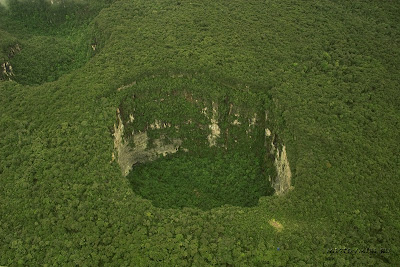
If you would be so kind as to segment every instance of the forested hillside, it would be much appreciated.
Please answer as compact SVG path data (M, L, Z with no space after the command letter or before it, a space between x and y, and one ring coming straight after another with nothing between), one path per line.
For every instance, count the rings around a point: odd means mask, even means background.
M0 0L0 266L52 266L57 265L144 266L396 266L400 260L400 91L400 1L314 1L236 0L226 1L190 0L140 1L132 0L32 1ZM282 170L289 171L291 179L281 195L276 180ZM124 160L122 152L136 158Z

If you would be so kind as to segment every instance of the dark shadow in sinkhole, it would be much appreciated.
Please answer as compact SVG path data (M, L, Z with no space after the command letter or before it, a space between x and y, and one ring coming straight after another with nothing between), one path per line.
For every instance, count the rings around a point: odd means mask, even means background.
M163 208L195 207L206 210L228 204L230 205L247 207L256 206L260 197L274 194L267 175L273 175L274 169L263 169L263 159L259 158L256 153L216 150L211 149L207 155L195 155L191 153L181 152L161 158L155 161L136 165L127 177L131 184L134 192L147 199L152 200L153 205Z

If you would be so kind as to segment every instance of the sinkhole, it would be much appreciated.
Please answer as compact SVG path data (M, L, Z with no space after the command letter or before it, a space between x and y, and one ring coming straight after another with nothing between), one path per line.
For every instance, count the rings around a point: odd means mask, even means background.
M85 1L44 0L26 1L0 1L0 81L12 80L24 85L37 85L58 80L62 76L70 73L82 67L96 54L100 51L103 44L100 39L95 37L100 35L95 23L89 24L96 16L102 8L106 7L110 3L89 3Z
M247 207L256 206L260 197L283 193L290 187L290 169L287 161L285 148L278 140L269 126L265 97L262 92L255 92L245 85L228 86L200 75L176 74L174 75L154 75L118 88L118 93L121 97L120 105L117 109L114 127L114 148L113 158L119 165L123 174L129 181L134 192L146 199L151 200L154 206L168 208L196 207L205 210L224 205L230 205Z

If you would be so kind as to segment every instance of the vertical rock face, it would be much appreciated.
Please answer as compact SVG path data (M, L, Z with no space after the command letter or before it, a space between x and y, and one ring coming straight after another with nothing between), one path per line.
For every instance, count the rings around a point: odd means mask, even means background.
M288 192L291 188L291 178L292 176L290 168L288 159L287 158L286 148L284 145L281 152L278 148L275 156L275 165L277 172L277 176L274 182L273 183L273 188L274 188L277 195L282 195Z
M118 111L118 125L114 124L114 147L117 153L117 161L121 169L123 175L125 176L128 174L132 167L130 160L132 158L132 154L133 154L130 148L127 143L124 142L123 138L124 126L122 122L121 118Z
M121 168L123 176L126 176L132 170L132 166L138 163L143 163L157 159L161 155L165 156L169 154L176 153L183 143L181 139L171 139L161 134L155 139L150 140L146 131L140 132L133 132L129 140L124 139L124 125L118 109L117 112L118 123L114 125L114 146L117 157L117 161ZM276 195L283 195L292 189L291 182L292 175L287 155L286 146L279 142L278 137L269 129L265 127L265 141L266 149L265 153L269 154L273 157L276 170L276 177L272 177L271 181L271 185L274 189ZM207 108L202 109L202 113L212 121L209 127L211 132L207 137L210 147L217 147L217 140L220 136L220 129L218 125L218 109L217 104L213 102L212 118L206 115ZM171 127L172 125L168 123L162 123L159 119L150 124L148 130L158 130ZM250 128L255 127L256 121L256 113L249 121L250 123L246 133L249 134ZM231 124L237 127L241 123L235 123L236 119ZM129 121L133 122L133 114L130 114ZM180 127L174 127L176 130ZM234 118L238 117L237 113ZM169 142L165 142L168 138ZM185 148L181 150L187 151Z
M13 70L11 64L8 62L4 62L6 63L1 64L1 68L2 72L1 72L3 79L7 79L7 77L10 81L11 79L11 77L14 76Z
M293 188L291 185L291 181L292 175L287 155L286 146L282 143L280 141L277 135L273 133L271 129L265 127L265 139L266 153L269 153L274 159L274 164L276 171L276 177L271 179L271 185L274 189L276 195L283 195ZM268 115L265 111L265 125L268 126Z
M173 139L171 143L165 143L165 139L161 135L159 139L153 139L153 148L148 148L149 139L146 131L137 133L132 135L132 140L126 140L123 138L124 134L124 125L118 110L117 109L118 125L114 124L114 148L117 153L117 161L121 169L123 175L126 176L131 170L133 165L138 163L142 163L154 160L161 155L166 156L167 154L176 153L182 142L180 139ZM130 142L133 143L133 149L129 144Z
M158 92L155 96L149 96L147 91L135 87L133 95L123 100L117 111L117 118L114 128L114 159L118 162L124 176L127 176L135 164L148 162L169 154L175 153L179 150L186 152L191 151L192 155L202 154L223 149L227 153L235 150L241 152L248 151L249 155L254 153L261 161L263 171L259 174L271 183L269 194L283 195L291 189L292 174L289 164L286 147L274 129L276 123L273 114L269 115L264 104L256 99L248 99L253 105L248 105L236 102L234 97L228 94L223 97L211 97L190 94L185 91L173 90L167 93ZM119 87L127 88L131 85ZM234 101L229 101L230 96ZM265 113L265 118L261 114Z
M257 113L253 112L243 116L242 120L250 122L247 124L240 124L239 117L240 107L236 107L233 113L234 105L231 103L221 108L224 103L217 104L217 101L211 101L210 106L204 107L193 105L193 109L196 109L204 118L194 118L187 114L178 112L175 116L179 116L179 120L172 125L170 118L162 116L154 120L145 122L140 132L133 123L142 120L137 114L143 115L147 112L159 113L159 110L142 110L137 106L131 110L124 116L124 111L117 109L117 120L114 126L114 158L120 166L124 177L132 170L132 166L138 163L142 163L155 160L161 155L165 156L172 153L176 153L180 149L186 153L188 147L195 150L208 149L205 147L201 147L203 142L198 140L202 138L207 139L207 147L215 149L242 149L254 147L256 149L255 140L260 129L263 130L258 123L257 117ZM220 114L219 107L227 113ZM168 129L175 129L175 135ZM224 140L221 140L222 131L224 134ZM208 121L207 125L203 123ZM183 141L185 142L182 148ZM224 124L223 128L220 127Z
M218 107L216 103L212 102L212 108L213 106L212 114L211 123L209 126L209 127L211 131L210 135L208 135L208 139L210 147L215 146L216 146L216 141L217 139L220 135L220 129L218 125Z
M4 62L0 65L0 80L11 80L11 77L14 76L13 69L13 68L10 62L8 61ZM8 60L12 59L15 55L16 54L21 51L21 50L18 44L13 45L15 46L9 48L8 59Z

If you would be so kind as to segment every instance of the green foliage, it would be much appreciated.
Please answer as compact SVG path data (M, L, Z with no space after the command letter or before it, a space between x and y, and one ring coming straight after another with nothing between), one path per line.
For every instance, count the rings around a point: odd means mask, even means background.
M155 206L166 208L197 207L204 209L209 209L221 206L227 204L238 206L256 206L260 197L271 193L270 185L268 181L268 177L263 176L261 172L262 166L259 158L258 158L249 151L245 153L241 152L228 152L210 149L207 156L198 156L193 153L178 152L177 154L150 163L135 165L134 169L128 177L131 182L133 190L146 199L150 199Z
M0 20L8 27L21 33L30 34L34 33L39 34L60 34L64 35L80 25L87 22L102 8L109 4L107 0L99 1L68 1L62 0L58 1L36 0L32 1L16 0L7 0L6 3L7 8L1 12L5 14Z
M0 47L2 51L0 55L1 63L9 61L13 69L13 75L12 79L22 84L31 85L54 81L63 75L81 67L94 53L93 48L89 44L95 44L88 35L87 26L91 20L101 9L110 4L106 1L89 2L83 1L56 1L52 2L45 0L26 1L10 0L6 3L7 9L0 9L0 26L7 31L0 30ZM10 50L12 45L18 44L21 51L11 55Z
M13 67L13 71L15 75L12 79L22 84L40 84L44 82L49 82L57 80L58 78L74 69L81 67L87 59L86 55L87 51L84 45L80 45L70 39L53 37L39 36L34 36L28 40L21 42L21 52L15 55L15 57L10 61Z
M13 9L0 8L0 50L2 62L15 60L15 81L3 80L0 84L0 265L50 266L54 265L201 266L395 266L400 260L398 252L400 236L399 214L400 140L399 136L400 114L400 59L399 55L400 7L399 1L196 1L92 1L76 5L69 1L68 11L41 1L12 2ZM122 176L117 162L110 162L113 149L112 133L118 107L126 105L127 111L136 104L125 99L128 95L150 92L171 92L175 87L192 91L205 99L208 107L214 96L220 103L226 97L248 106L250 115L262 104L268 111L268 126L279 135L277 141L286 146L295 188L285 196L262 196L254 207L225 205L205 210L197 208L159 208L132 190L130 181ZM167 158L153 162L154 170L142 165L139 169L149 184L160 185L154 178L155 170L169 169L162 177L177 183L172 170L173 163L184 173L206 178L214 177L219 184L232 173L249 172L248 178L254 177L260 163L252 160L259 157L257 149L252 149L253 154L241 151L236 159L219 155L198 155L199 161L190 161L188 156ZM34 77L28 65L35 61L51 63L38 71L40 77ZM364 249L363 254L326 253L333 248ZM176 102L184 113L196 112L177 96ZM256 191L248 201L253 206L259 193L256 180L248 188ZM9 59L9 48L18 43L24 50ZM149 110L161 112L169 111L169 105L157 106L149 103ZM195 164L209 164L216 167L206 175ZM274 218L284 228L279 232L268 223ZM236 204L237 200L227 188L218 188ZM40 51L39 42L45 42L52 50ZM171 74L186 74L182 81L175 81ZM138 98L138 109L146 110L145 103ZM183 196L188 196L189 188L180 187ZM137 86L116 90L135 81ZM38 52L44 59L33 59ZM147 120L157 118L149 112ZM54 16L48 9L64 16ZM150 81L157 72L160 77ZM230 160L237 165L227 165Z
M5 31L0 29L0 37L1 35L0 44L0 62L2 62L2 63L7 60L8 60L9 56L9 50L16 42L16 38L9 33Z

